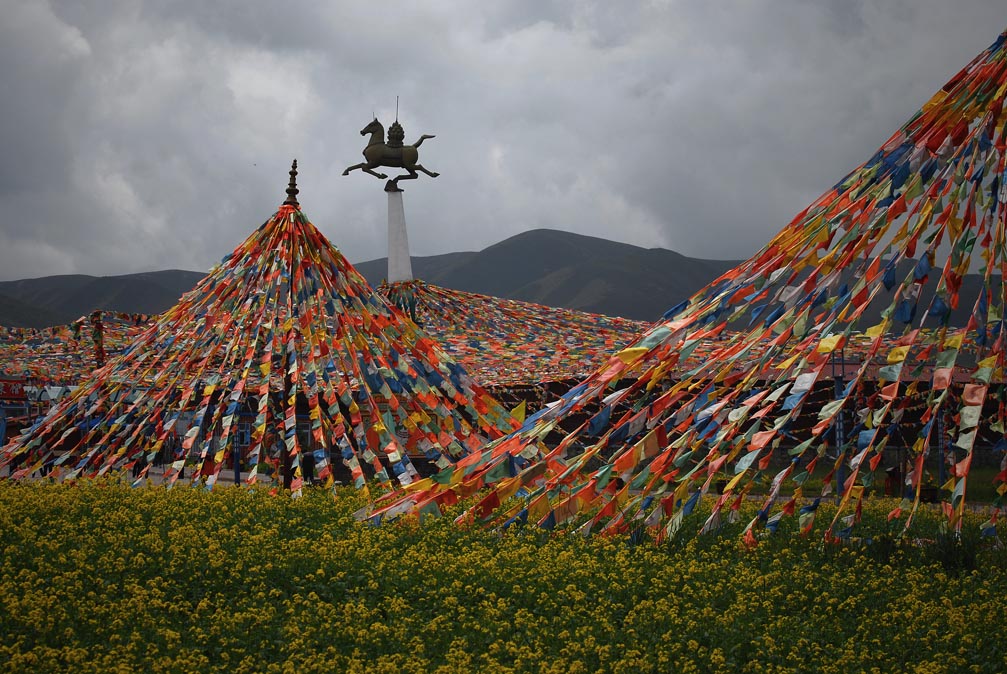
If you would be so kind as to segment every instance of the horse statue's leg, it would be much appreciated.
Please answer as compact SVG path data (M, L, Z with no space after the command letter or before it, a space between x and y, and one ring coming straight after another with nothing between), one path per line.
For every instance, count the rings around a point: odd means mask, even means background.
M403 180L413 180L418 178L418 174L416 172L413 167L407 167L402 167L409 172L408 175L402 175L398 176L389 182L397 189L398 185L398 181Z
M345 169L342 175L347 176L351 171L359 169L364 171L380 179L386 179L387 175L375 172L373 169L374 165L364 162L349 167Z
M431 177L435 178L439 176L439 173L435 172L432 172L428 170L420 164L414 164L413 168L422 172Z

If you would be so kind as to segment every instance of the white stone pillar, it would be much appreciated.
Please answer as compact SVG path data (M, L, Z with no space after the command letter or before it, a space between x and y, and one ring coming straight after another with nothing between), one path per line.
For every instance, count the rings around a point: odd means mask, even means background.
M392 283L413 280L406 225L404 214L402 191L388 191L388 255L388 269L387 282Z

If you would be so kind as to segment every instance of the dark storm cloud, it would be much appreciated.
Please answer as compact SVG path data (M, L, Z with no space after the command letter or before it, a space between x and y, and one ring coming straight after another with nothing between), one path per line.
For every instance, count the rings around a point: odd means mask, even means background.
M383 255L385 231L382 183L360 172L343 179L342 168L358 161L364 140L357 133L374 112L390 123L397 94L408 142L427 132L438 136L423 145L420 161L443 176L408 187L407 211L415 254L477 249L528 228L552 227L714 258L750 256L798 211L869 155L945 81L994 39L1007 20L1000 0L949 3L938 0L723 2L299 3L251 2L56 2L8 0L0 30L0 142L0 279L77 272L109 274L160 268L206 269L262 222L282 200L290 157L301 160L301 204L311 218L354 261Z

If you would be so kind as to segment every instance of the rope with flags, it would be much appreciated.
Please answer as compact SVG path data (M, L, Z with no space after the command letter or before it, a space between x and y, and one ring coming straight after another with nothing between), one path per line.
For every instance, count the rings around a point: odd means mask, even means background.
M461 517L504 528L520 521L544 527L615 533L645 526L660 540L677 535L715 482L722 486L709 514L694 530L707 533L736 518L743 498L758 498L763 506L742 534L751 544L797 512L801 531L811 532L818 505L838 481L839 509L822 534L830 541L853 534L864 494L896 429L905 430L908 400L921 409L913 429L906 499L890 514L908 529L920 503L924 463L936 441L935 420L950 418L949 495L942 507L951 529L960 529L977 434L983 423L997 435L996 448L1004 449L1004 309L1007 304L1007 230L1005 208L1007 37L1006 33L959 72L869 158L793 218L762 250L665 314L662 319L554 403L526 419L520 429L441 471L422 486L391 496L370 516L374 521L480 492L480 500ZM517 463L559 424L596 409L539 459ZM821 493L805 500L802 487L818 466L827 471ZM1001 466L989 532L995 526L1007 485L1007 466ZM830 400L813 406L807 402L835 385ZM845 356L848 346L858 353L851 366ZM699 347L707 353L700 363L691 357ZM781 452L786 463L768 471Z
M71 479L133 468L136 484L154 476L150 469L159 458L169 464L158 480L170 486L190 467L194 480L212 488L227 461L242 453L249 484L273 473L296 495L303 485L302 460L311 451L319 478L331 481L330 455L345 463L357 485L364 488L368 471L383 483L407 486L419 476L411 457L422 457L441 467L451 466L517 426L512 417L432 340L373 291L337 249L309 222L297 203L294 164L287 202L173 307L155 319L134 341L50 410L43 420L10 442L0 453L0 468L12 467L15 480L52 466L54 478ZM250 439L244 448L237 441L238 418L244 414L250 419Z

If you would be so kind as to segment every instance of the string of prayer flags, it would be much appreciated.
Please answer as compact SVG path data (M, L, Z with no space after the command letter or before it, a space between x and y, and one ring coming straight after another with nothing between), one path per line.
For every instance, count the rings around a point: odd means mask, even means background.
M419 280L411 280L381 285L377 289L389 302L399 307L480 383L489 387L535 384L560 381L579 380L608 360L610 354L626 345L649 325L644 322L554 307L445 288Z
M619 346L572 390L528 419L515 435L488 444L450 489L469 494L483 487L482 478L516 456L510 439L532 440L561 428L564 434L540 457L514 467L513 478L527 485L517 491L494 489L495 499L482 499L477 518L488 526L512 525L518 512L531 525L613 534L643 525L660 541L678 535L690 524L699 499L718 484L711 514L693 526L697 533L717 530L740 497L761 496L762 509L743 534L749 546L778 529L783 518L797 516L801 533L812 532L819 501L835 489L840 508L822 534L829 540L854 536L863 497L892 444L905 442L908 458L905 484L894 485L906 501L891 518L907 517L906 530L918 508L932 449L952 476L945 511L949 526L959 528L976 448L1007 447L1003 376L1007 290L1007 199L1004 194L1007 160L1007 32L961 70L871 156L800 212L756 254L671 310L632 343ZM821 492L810 505L800 503L804 485L816 467L827 471ZM997 477L996 513L1007 490L1007 469ZM995 531L997 517L990 518L983 533ZM390 496L386 512L402 501Z

